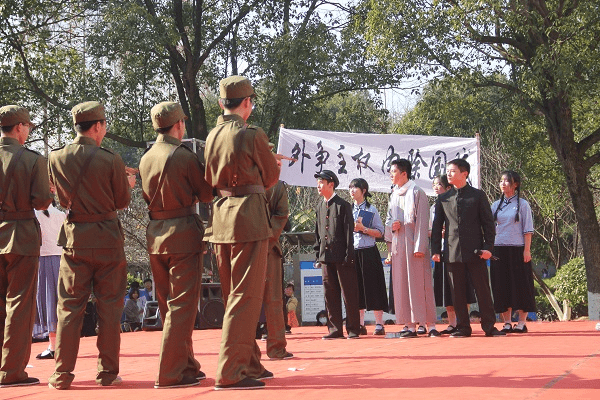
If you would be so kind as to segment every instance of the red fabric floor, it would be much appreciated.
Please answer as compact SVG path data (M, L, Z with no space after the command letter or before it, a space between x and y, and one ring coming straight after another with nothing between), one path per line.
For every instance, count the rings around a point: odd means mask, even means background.
M153 385L157 368L161 332L139 332L122 334L121 367L122 386L101 388L95 385L96 358L95 337L82 338L73 386L67 392L47 388L47 380L53 370L54 360L36 360L34 356L44 350L48 343L33 343L28 373L42 381L41 385L0 389L0 399L183 399L199 397L210 399L325 399L329 400L350 399L370 400L407 398L424 400L439 399L600 399L600 332L595 330L596 321L528 323L529 333L498 338L485 338L478 324L474 324L473 337L464 339L442 338L387 339L370 335L357 340L321 340L325 327L302 327L293 329L293 334L287 336L289 350L297 357L284 361L264 361L264 366L275 374L275 379L266 381L266 389L246 391L213 391L221 330L194 331L194 349L208 378L197 387L155 390ZM401 326L385 326L388 332L400 331ZM258 341L264 352L265 343ZM371 335L374 327L367 326Z

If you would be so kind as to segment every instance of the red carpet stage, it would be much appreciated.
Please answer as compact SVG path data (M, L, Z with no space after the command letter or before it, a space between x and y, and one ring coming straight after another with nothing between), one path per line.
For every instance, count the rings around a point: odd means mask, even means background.
M101 388L95 385L96 353L94 337L82 338L73 386L67 392L47 388L47 380L53 370L54 360L36 360L34 356L44 350L48 343L34 343L28 373L42 381L41 385L0 389L0 399L184 399L200 397L207 399L281 400L286 399L369 400L392 399L511 399L600 399L600 332L595 330L596 321L528 323L530 333L497 338L486 338L478 325L474 325L473 337L462 339L445 337L439 338L387 339L370 335L356 340L321 340L325 327L295 327L292 335L288 335L288 348L297 358L284 361L265 361L264 365L275 374L275 379L266 381L266 389L247 391L213 391L221 330L194 330L194 349L208 378L196 387L158 390L153 388L157 367L161 332L139 332L122 334L121 367L122 386ZM388 332L400 331L401 326L385 326ZM264 352L265 343L258 341ZM375 326L368 326L370 334Z

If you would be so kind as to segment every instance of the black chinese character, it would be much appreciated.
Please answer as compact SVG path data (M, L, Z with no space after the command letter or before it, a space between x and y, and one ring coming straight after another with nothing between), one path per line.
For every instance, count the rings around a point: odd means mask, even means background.
M394 147L390 144L386 153L386 157L382 164L381 171L384 173L389 173L390 169L391 162L397 160L401 158L396 152L395 154Z
M300 148L299 143L296 143L292 150L292 154L291 158L298 159L299 159L299 155L302 154L301 165L301 173L303 173L304 169L304 159L306 158L311 159L311 156L304 151L305 149L305 141L303 138L302 143L303 141L302 149ZM290 161L288 165L289 166L290 166L294 165L296 161Z
M346 162L344 158L344 156L341 152L341 150L345 149L345 147L344 145L340 145L340 148L338 149L339 153L337 155L338 158L340 158L340 160L337 164L341 167L338 170L338 174L346 174L348 173L346 169Z
M438 150L432 157L429 170L429 178L432 179L439 175L445 174L447 159L446 154L443 150Z
M409 154L408 159L411 163L412 167L412 179L419 179L420 177L420 173L419 171L421 167L421 164L425 167L429 166L428 165L420 154L420 153L419 149L412 149L408 152Z
M317 163L314 165L319 168L318 172L321 172L323 168L324 163L325 164L329 157L330 153L323 148L322 143L320 140L317 144L317 146L319 150L316 154Z
M370 158L370 153L367 153L363 155L363 150L361 146L360 152L357 154L351 157L352 159L353 160L357 162L357 168L359 171L361 175L363 170L361 169L366 168L374 172L374 171L368 164L368 162Z

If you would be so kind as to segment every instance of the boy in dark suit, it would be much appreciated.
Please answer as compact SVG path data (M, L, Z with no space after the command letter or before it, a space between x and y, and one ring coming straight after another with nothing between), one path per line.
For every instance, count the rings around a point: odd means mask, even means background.
M335 173L327 169L314 175L317 180L317 188L319 195L323 197L324 201L320 201L317 207L316 232L316 261L315 266L322 269L323 282L326 307L329 319L329 334L325 335L323 339L331 339L344 338L341 300L342 294L346 305L346 328L348 335L348 339L354 339L359 337L360 322L359 317L358 286L356 272L354 265L354 253L353 238L354 222L351 204L337 196L334 190L340 183Z
M486 336L502 336L506 334L497 330L494 325L496 319L489 284L488 272L485 261L491 257L495 238L495 226L489 203L484 192L467 184L467 179L470 172L470 165L465 159L455 159L448 163L446 171L449 183L454 187L438 197L435 207L435 216L432 227L432 261L440 262L442 231L444 224L448 251L444 252L444 260L449 271L453 302L457 318L456 331L452 332L451 337L469 337L472 331L470 324L466 300L466 270L470 274L477 296L481 317L481 325Z

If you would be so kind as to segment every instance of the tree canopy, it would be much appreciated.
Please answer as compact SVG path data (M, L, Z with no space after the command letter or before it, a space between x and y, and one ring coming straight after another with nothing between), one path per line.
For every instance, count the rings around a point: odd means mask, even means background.
M367 0L362 3L360 17L356 23L370 44L370 50L382 65L401 70L405 74L434 80L447 76L455 76L475 87L499 87L517 98L520 106L531 114L542 116L545 133L563 172L576 215L585 257L591 305L600 309L600 233L593 195L588 182L590 174L600 160L597 144L600 139L600 129L596 99L600 88L600 76L597 72L600 59L600 50L597 39L600 35L600 18L598 2L547 0Z

